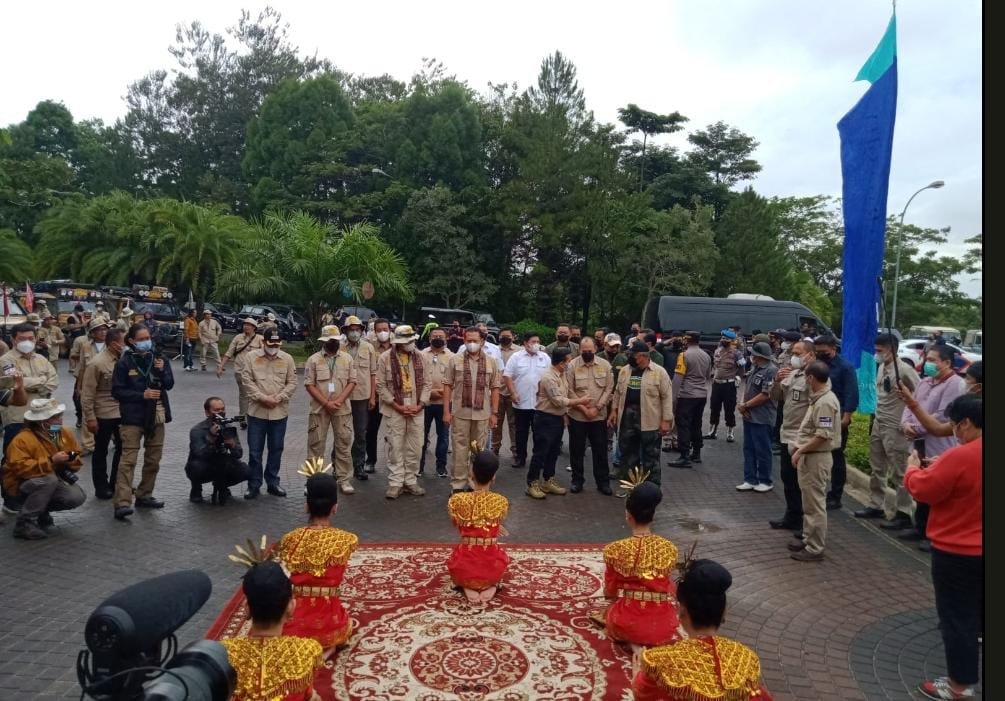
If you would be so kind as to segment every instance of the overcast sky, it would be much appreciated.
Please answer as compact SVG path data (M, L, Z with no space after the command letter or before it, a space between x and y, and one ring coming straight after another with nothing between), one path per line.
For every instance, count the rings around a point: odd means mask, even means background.
M755 156L764 168L753 185L765 195L841 194L837 122L865 91L868 84L851 82L883 34L891 13L891 3L878 0L809 1L805 0L723 0L716 2L573 2L511 0L507 3L426 1L309 2L276 0L273 4L291 25L291 38L305 52L329 58L344 71L408 78L419 68L423 57L436 57L470 86L483 91L488 82L533 83L543 56L558 48L576 63L589 106L600 120L615 122L617 108L631 102L656 112L681 111L694 129L722 119L760 141ZM919 194L906 217L910 224L952 228L950 253L963 251L962 239L981 231L981 4L975 0L903 0L898 8L899 98L888 211L898 214L912 192L935 179L944 179L947 187ZM124 114L126 85L151 70L175 66L169 52L177 23L198 19L215 32L235 24L242 6L256 13L263 5L235 0L189 0L73 3L60 1L5 4L3 13L4 39L0 44L0 124L19 122L40 99L61 100L78 120L97 116L110 123ZM979 295L980 281L966 279L964 289ZM675 145L687 145L682 134L665 139Z

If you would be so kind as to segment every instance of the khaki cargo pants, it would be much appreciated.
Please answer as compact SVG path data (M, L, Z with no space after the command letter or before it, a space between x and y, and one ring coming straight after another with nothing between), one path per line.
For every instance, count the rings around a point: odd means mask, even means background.
M803 522L803 539L807 551L813 554L818 554L824 550L827 531L826 492L833 462L832 452L827 451L804 454L797 469L798 481L802 496L804 517Z
M388 487L416 486L417 478L423 440L424 417L422 413L407 417L394 411L389 415L384 415L383 422L386 427L388 444ZM351 424L351 414L347 418Z
M907 438L900 432L899 427L874 423L870 436L869 453L871 470L870 483L870 506L884 510L888 518L893 518L898 511L910 515L913 508L913 500L903 486L903 480L910 448ZM885 489L891 480L896 491L894 495L889 497Z
M122 448L115 488L114 507L131 506L134 498L152 497L163 451L165 432L165 424L159 422L151 432L145 432L143 427L121 425L120 430ZM142 441L144 456L141 479L138 487L134 491L133 484L134 471L138 459Z
M489 419L482 420L464 419L454 416L451 425L451 441L452 449L451 472L451 488L455 490L467 488L471 456L470 441L476 441L484 448L488 430Z
M345 483L352 478L351 447L353 438L352 421L352 414L333 415L323 409L319 412L309 414L308 423L308 445L310 457L319 457L324 458L329 429L334 433L331 457L331 462L338 482Z

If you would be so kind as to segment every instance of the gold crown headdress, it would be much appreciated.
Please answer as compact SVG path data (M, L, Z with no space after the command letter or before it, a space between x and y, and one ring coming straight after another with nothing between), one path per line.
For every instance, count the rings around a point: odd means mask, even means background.
M325 464L324 459L320 457L314 457L306 460L302 467L298 470L298 474L310 477L317 474L332 473L332 464Z
M257 564L272 559L272 555L267 552L267 537L264 533L261 537L260 544L255 544L250 538L246 540L247 546L247 550L239 544L235 546L236 554L229 554L227 558L236 563L244 566L250 568Z
M472 440L470 443L470 447L472 458L483 450L483 446L479 445L478 440Z
M683 559L675 566L679 574L677 581L678 583L686 577L696 559L695 552L698 544L698 540L695 540L688 551L684 555Z
M649 471L644 472L640 466L637 466L629 470L627 480L619 480L619 486L629 492L646 481L650 475Z

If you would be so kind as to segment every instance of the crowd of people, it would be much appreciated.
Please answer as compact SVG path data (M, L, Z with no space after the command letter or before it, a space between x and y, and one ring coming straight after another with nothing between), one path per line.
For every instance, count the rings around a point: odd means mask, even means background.
M513 469L525 471L527 496L539 500L584 490L586 447L590 447L593 482L600 494L613 495L612 480L627 480L631 470L651 487L618 490L628 501L633 530L649 524L630 505L662 483L661 451L678 455L666 464L672 469L696 469L706 441L718 440L721 419L727 442L735 442L736 414L742 419L743 492L764 493L773 490L773 452L779 456L786 511L769 526L794 532L789 556L804 563L825 558L828 511L841 508L846 475L845 450L860 390L854 368L838 354L838 339L782 329L746 336L739 327L724 328L714 352L704 351L698 331L674 331L662 339L637 325L623 337L600 327L589 337L572 324L558 324L554 342L543 347L539 334L502 328L494 344L484 324L466 328L429 325L420 333L410 325L346 316L342 327L325 325L302 372L308 398L308 450L313 459L331 458L333 489L349 496L376 471L380 427L387 443L386 497L421 496L431 428L435 427L435 475L451 481L451 517L488 510L505 514L500 502L464 502L486 485L470 466L479 446L488 446L497 467L505 424ZM36 317L11 329L12 349L2 348L3 494L5 511L16 514L14 537L37 541L54 532L53 512L75 508L86 500L76 475L89 453L95 498L111 501L114 518L126 521L136 508L160 509L165 503L154 496L174 382L170 361L156 350L150 322L131 323L132 311L114 322L99 308L92 315L80 309L69 319L66 335L49 318ZM965 698L976 683L977 638L981 634L983 553L980 515L983 364L975 363L960 377L951 347L936 342L927 350L922 377L898 356L896 337L881 333L875 340L877 406L870 429L870 503L853 513L931 551L936 598L949 660L949 676L921 688L931 698ZM203 502L203 485L212 485L212 503L224 505L231 497L230 488L246 482L244 499L286 495L280 475L290 404L299 387L298 369L273 324L248 318L221 357L219 325L208 312L198 324L192 311L184 325L183 370L194 371L194 344L202 344L202 371L212 359L219 378L233 365L240 414L228 418L225 400L213 395L204 402L205 419L191 429L187 472L191 502ZM66 408L52 397L61 380L52 362L68 342L78 432L63 424ZM570 458L568 488L555 472L566 431ZM467 586L459 575L457 582L472 601L482 601L493 586ZM496 542L483 520L464 538ZM613 608L605 626L617 638L619 614ZM247 463L237 427L247 430ZM138 485L133 477L142 451L143 461ZM496 569L506 566L501 552L493 556ZM708 431L703 426L706 402L710 402Z

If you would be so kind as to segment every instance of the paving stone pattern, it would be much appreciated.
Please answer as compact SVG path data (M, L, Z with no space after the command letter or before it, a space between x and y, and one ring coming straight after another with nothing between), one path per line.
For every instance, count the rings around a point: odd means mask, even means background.
M935 619L927 556L850 517L855 503L847 497L843 512L831 512L826 561L803 564L789 559L789 531L771 531L766 522L784 511L780 484L771 494L738 493L733 486L742 480L742 442L730 444L721 439L705 443L704 463L692 470L663 469L664 500L654 529L685 549L697 539L699 555L721 561L733 574L724 633L752 646L760 656L766 683L776 699L917 699L916 686L924 674L935 674L944 664ZM236 414L236 388L231 373L218 380L212 372L183 373L175 362L176 386L171 395L175 421L171 424L155 495L168 503L162 511L136 513L129 524L113 520L111 503L90 499L76 512L55 515L60 534L36 543L11 538L12 517L0 529L0 589L5 597L0 613L0 698L56 698L80 696L74 669L87 617L103 599L120 588L149 577L185 568L203 569L213 580L213 593L207 604L177 633L182 646L202 636L239 583L240 569L226 558L236 543L266 533L272 541L303 521L302 477L295 472L306 456L306 392L298 391L287 435L281 480L291 495L285 499L264 495L251 503L239 497L226 507L190 504L184 471L188 429L202 418L202 402L210 394L220 394ZM496 488L512 500L507 526L512 543L595 543L599 545L628 534L622 500L601 495L589 480L584 492L536 501L524 496L524 472L513 469L505 442ZM356 482L357 494L341 497L336 522L358 534L363 542L453 542L457 537L445 512L449 481L425 476L426 496L385 500L386 483L383 458L368 482ZM66 423L72 424L69 376L61 360L59 398L70 406ZM568 485L567 452L562 451L558 478ZM80 479L90 496L90 477L85 466Z

